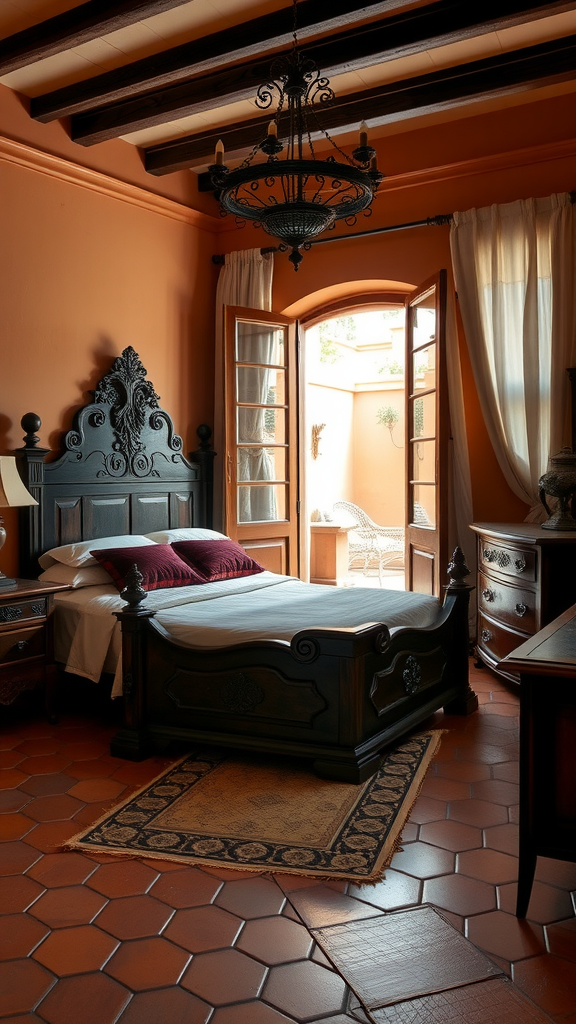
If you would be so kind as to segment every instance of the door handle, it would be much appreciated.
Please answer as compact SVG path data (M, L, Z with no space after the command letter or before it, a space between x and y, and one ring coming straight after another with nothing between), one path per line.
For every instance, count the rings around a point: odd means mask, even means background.
M232 472L231 468L232 464L232 461L230 453L227 453L227 478L229 483L231 483L232 479Z

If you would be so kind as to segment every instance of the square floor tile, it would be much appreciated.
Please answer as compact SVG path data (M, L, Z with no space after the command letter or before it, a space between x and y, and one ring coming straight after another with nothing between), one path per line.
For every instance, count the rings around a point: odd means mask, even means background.
M498 968L431 908L426 906L369 920L351 922L320 929L315 934L317 941L364 1004L370 1009L467 984L502 974Z
M373 1020L379 1024L444 1024L550 1024L550 1018L530 1002L509 982L502 980L491 980L482 983L433 994L373 1011Z

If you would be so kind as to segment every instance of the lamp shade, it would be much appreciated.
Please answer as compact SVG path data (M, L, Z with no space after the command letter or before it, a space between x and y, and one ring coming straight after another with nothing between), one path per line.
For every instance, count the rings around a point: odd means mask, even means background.
M18 472L15 458L11 456L0 456L0 507L16 507L37 505L38 503L27 490Z

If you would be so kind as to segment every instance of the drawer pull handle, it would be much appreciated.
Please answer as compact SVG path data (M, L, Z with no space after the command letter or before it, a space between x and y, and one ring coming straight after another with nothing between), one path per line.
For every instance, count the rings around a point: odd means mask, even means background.
M19 640L15 645L16 649L19 651L25 651L28 647L29 646L28 641L23 640Z
M484 643L488 643L492 638L492 634L490 630L489 630L485 628L481 630L481 639Z
M510 564L510 557L506 552L495 549L485 548L484 547L483 554L485 561L489 563L496 562L499 567L504 568Z
M9 622L14 621L22 617L23 611L21 607L15 606L7 606L9 607L0 608L0 622Z
M491 588L487 588L482 591L482 595L484 599L488 602L493 602L495 598L495 593Z
M525 571L527 564L524 558L519 558L515 560L514 565L517 571L521 573Z
M522 603L517 603L515 607L516 613L519 617L523 617L528 611L528 606Z

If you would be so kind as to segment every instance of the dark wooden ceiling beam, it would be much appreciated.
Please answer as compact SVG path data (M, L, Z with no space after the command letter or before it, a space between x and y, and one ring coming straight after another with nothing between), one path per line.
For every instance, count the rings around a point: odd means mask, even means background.
M273 48L289 45L292 35L292 9L288 2L285 8L180 45L78 83L52 91L32 100L31 117L46 122L89 109L104 103L114 102L206 72L223 64L231 64ZM407 6L413 0L332 0L328 8L324 0L302 0L298 6L298 33L301 40L326 32L337 31L366 19Z
M86 119L76 118L72 126L75 139L87 145L202 110L251 95L256 86L268 76L270 56L261 57L268 50L283 48L291 41L291 11L286 9L183 45L88 80L32 99L30 115L41 122L86 112ZM338 39L315 44L314 52L318 65L328 74L365 67L370 62L390 60L417 52L429 45L441 45L573 8L571 0L489 0L464 4L459 0L444 0L389 17L360 29L353 25L366 17L381 17L393 7L405 6L407 0L332 0L328 16L324 0L305 0L298 8L300 42L315 34L346 29L351 48ZM230 67L249 55L258 58L253 74L244 64L230 73ZM201 83L195 88L192 77Z
M370 127L376 127L415 116L457 107L482 100L576 78L576 34L569 37L394 83L342 97L321 111L322 127L334 134L357 130L360 120L365 119ZM216 140L222 137L228 160L243 158L263 137L269 116L258 118L229 127L223 127L145 149L145 167L150 173L160 175L187 168L204 165L211 160Z
M76 7L12 35L0 41L0 76L99 37L184 4L188 0L88 0Z

